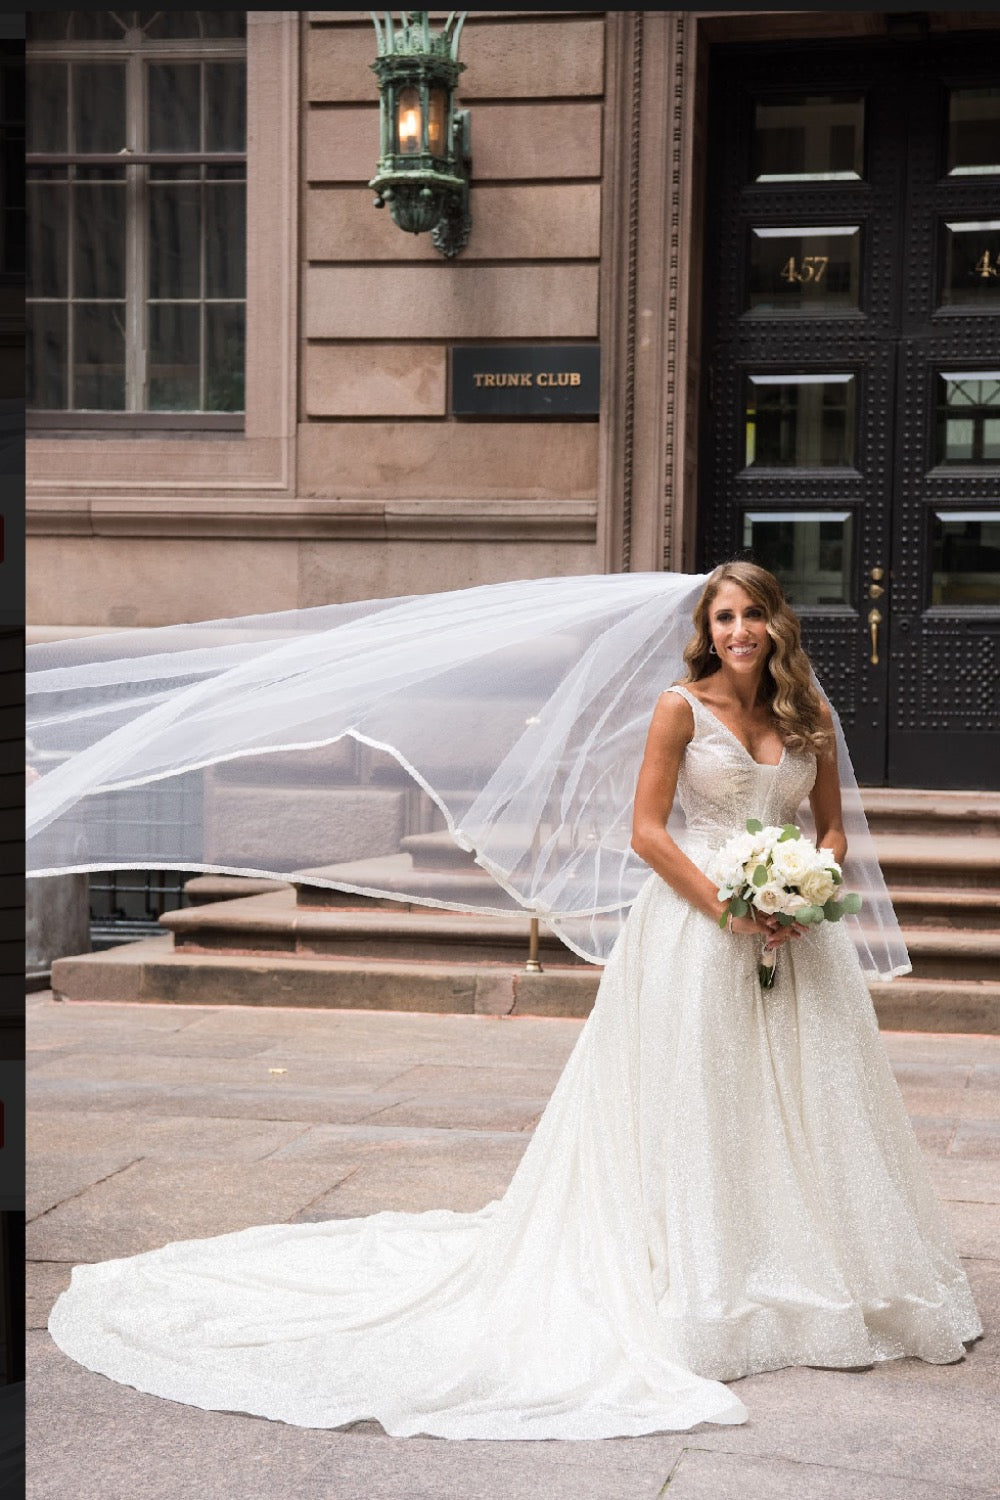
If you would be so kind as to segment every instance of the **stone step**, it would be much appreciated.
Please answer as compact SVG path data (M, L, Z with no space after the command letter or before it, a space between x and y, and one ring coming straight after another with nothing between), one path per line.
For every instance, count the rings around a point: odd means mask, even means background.
M601 971L591 964L547 964L542 973L526 973L521 966L451 962L401 963L371 959L211 953L175 949L169 934L109 950L56 961L52 978L53 995L58 1000L285 1006L301 1008L366 1009L457 1013L586 1016L591 1010Z
M888 885L895 889L943 887L1000 891L1000 838L984 835L936 837L878 832L874 839L877 855Z
M948 928L912 927L903 930L915 978L942 979L1000 980L1000 932L983 930L967 931Z
M449 912L438 909L304 908L296 904L294 892L286 890L167 913L160 923L174 934L177 951L269 953L324 958L375 957L389 961L459 961L489 964L527 961L530 919L526 913L504 916ZM540 933L540 951L555 961L572 965L584 963L544 927Z
M1000 792L881 788L861 788L861 795L872 832L882 833L977 836L984 835L1000 839Z
M278 891L291 889L287 882L254 877L207 874L190 878L184 885L184 891L191 906L199 906Z
M961 930L995 930L998 926L998 901L996 893L984 887L980 888L901 887L894 885L890 887L890 895L900 925L907 931L921 927L947 928Z
M406 894L402 905L422 909L419 902L410 903L408 897L424 893L437 899L453 901L458 905L510 905L513 911L514 904L483 868L474 863L472 857L453 844L448 834L442 835L458 857L453 860L446 859L443 850L430 856L440 861L434 865L419 864L411 850L402 853L320 867L303 873L321 879L336 880L348 885L392 892L397 890ZM365 904L380 899L315 885L299 884L297 888L298 905L310 909ZM434 835L410 836L402 841L407 847L417 838L438 838Z
M55 960L52 973L53 992L58 1000L365 1009L584 1017L590 1013L601 971L592 965L547 965L541 974L525 973L521 967L431 962L424 964L265 955L212 954L174 949L169 934L103 952ZM888 1030L1000 1034L1000 981L949 981L908 977L870 986L880 1025Z

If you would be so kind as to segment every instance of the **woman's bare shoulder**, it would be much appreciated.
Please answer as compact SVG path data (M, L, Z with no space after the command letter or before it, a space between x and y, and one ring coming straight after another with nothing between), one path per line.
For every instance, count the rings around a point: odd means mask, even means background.
M651 729L667 740L678 741L686 744L692 738L694 731L694 714L690 703L683 694L666 689L659 695L654 711Z

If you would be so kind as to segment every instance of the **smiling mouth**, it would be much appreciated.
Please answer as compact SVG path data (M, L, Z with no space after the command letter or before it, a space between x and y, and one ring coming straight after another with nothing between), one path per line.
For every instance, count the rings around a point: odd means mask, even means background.
M755 644L747 644L749 645L733 646L729 648L730 654L738 656L747 656L752 653L757 649Z

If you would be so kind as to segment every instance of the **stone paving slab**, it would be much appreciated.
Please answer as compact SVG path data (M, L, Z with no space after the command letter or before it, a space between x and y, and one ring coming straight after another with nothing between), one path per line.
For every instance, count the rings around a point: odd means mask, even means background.
M685 1448L669 1479L669 1500L983 1500L988 1492L981 1488L953 1487L906 1478L897 1478L788 1460L760 1459L702 1451L693 1445Z
M996 1095L1000 1037L887 1034L886 1045L973 1285L988 1335L953 1367L894 1360L862 1374L797 1368L749 1378L736 1387L752 1413L746 1426L596 1443L449 1443L432 1439L391 1440L372 1422L336 1432L297 1429L235 1413L203 1412L143 1395L87 1372L63 1357L43 1330L48 1311L75 1262L133 1253L170 1240L270 1222L311 1220L390 1208L477 1207L502 1193L581 1025L570 1019L278 1009L59 1004L43 993L29 996L29 1048L41 1058L29 1081L32 1213L28 1286L31 1500L173 1500L180 1495L245 1500L644 1500L942 1500L994 1500L999 1475L994 1436L1000 1389L1000 1113Z

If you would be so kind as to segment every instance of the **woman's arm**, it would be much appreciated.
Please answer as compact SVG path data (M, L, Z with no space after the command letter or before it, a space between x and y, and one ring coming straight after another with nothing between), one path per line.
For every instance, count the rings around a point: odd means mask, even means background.
M810 799L817 835L816 840L817 846L831 849L837 862L842 864L847 850L847 841L843 826L840 787L835 742L831 751L817 758L817 772ZM834 730L833 719L825 702L822 706L822 720L832 737Z
M690 705L678 694L664 692L659 698L654 712L638 777L634 806L632 848L668 885L704 914L718 920L727 905L718 899L716 886L680 849L665 827L673 804L681 759L693 733L693 713ZM733 930L750 932L761 930L748 918L734 919Z

